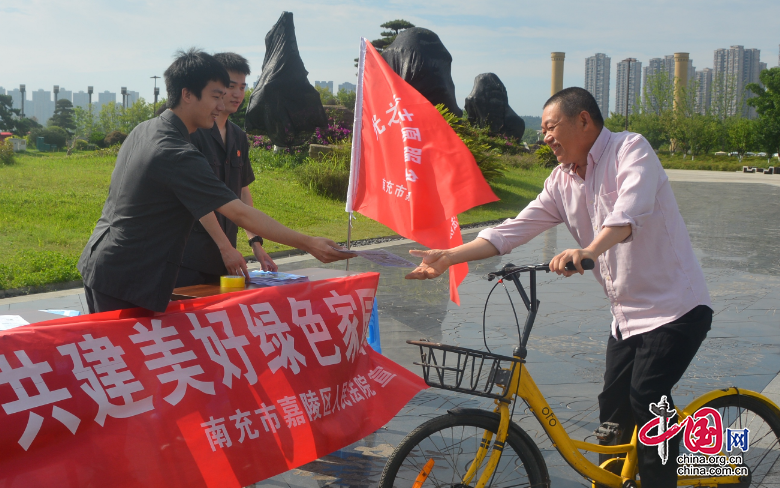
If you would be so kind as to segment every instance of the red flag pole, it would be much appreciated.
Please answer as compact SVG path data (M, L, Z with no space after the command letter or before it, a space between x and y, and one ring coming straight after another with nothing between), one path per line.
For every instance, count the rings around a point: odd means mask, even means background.
M358 81L354 111L353 134L351 151L350 174L346 206L345 210L348 214L347 249L350 249L351 241L351 230L352 226L354 194L358 186L360 158L361 154L362 115L363 99L363 82L366 47L367 38L361 38L358 68ZM346 265L346 269L349 270L349 259L347 259Z

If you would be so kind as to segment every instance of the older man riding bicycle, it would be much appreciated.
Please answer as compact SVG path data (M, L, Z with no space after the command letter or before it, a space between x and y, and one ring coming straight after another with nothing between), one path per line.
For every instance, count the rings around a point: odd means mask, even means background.
M561 163L546 180L542 192L515 218L480 233L474 241L449 250L410 251L413 255L424 258L421 265L408 275L407 279L425 279L437 277L452 265L508 253L544 231L561 223L567 226L581 249L566 249L550 261L550 270L567 277L575 273L564 268L572 260L580 274L585 273L579 263L587 257L597 262L594 273L610 301L613 318L607 349L603 392L599 395L600 421L618 423L621 428L615 442L628 443L636 425L642 425L653 418L650 407L665 395L673 407L671 389L681 378L710 329L712 318L711 303L702 270L694 254L690 240L667 177L655 153L644 137L630 132L614 133L605 128L603 118L594 97L584 89L573 87L558 92L545 103L542 119L544 139ZM644 486L664 488L677 486L676 461L679 445L671 442L667 463L663 463L655 447L639 446L639 474Z

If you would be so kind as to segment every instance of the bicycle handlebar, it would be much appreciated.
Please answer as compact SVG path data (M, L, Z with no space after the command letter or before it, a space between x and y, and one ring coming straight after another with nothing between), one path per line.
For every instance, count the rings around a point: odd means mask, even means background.
M512 274L531 271L541 271L550 272L549 263L545 264L516 266L510 264L505 266L499 271L489 273L487 276L488 281L491 281L497 277L503 278ZM586 258L581 261L581 265L584 270L592 270L595 265L594 261L588 258ZM566 265L566 269L570 271L577 271L574 263L570 261Z
M516 266L510 263L504 266L500 271L492 272L487 275L487 279L491 281L497 277L510 279L516 287L528 312L522 333L520 333L519 326L519 322L517 322L520 344L513 353L513 356L517 356L525 359L527 353L526 346L533 326L540 302L537 298L536 272L541 271L550 272L549 263L536 265ZM528 272L530 276L529 285L530 296L526 292L519 279L519 274L523 272ZM581 262L582 269L589 270L593 269L595 264L593 260L585 258ZM576 269L572 261L566 264L566 270L575 271ZM487 308L487 300L483 314L483 329L485 321L485 315ZM512 304L513 311L517 320L517 314Z

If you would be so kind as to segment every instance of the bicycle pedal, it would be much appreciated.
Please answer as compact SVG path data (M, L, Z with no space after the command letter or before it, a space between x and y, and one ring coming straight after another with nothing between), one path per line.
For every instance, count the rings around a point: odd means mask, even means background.
M615 438L619 437L622 432L622 430L619 425L619 424L611 422L604 422L594 431L594 435L602 442L612 442Z

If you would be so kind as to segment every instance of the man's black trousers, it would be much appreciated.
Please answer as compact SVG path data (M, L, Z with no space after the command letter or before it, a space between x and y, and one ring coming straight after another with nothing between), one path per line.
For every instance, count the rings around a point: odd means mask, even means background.
M617 442L621 444L629 443L635 426L641 426L656 417L649 410L650 404L659 402L662 395L666 395L670 408L674 407L671 390L680 379L694 357L711 326L713 310L701 304L677 320L648 332L620 340L610 336L607 345L604 388L599 396L600 422L617 422L622 427L622 436ZM644 487L663 488L677 487L676 460L679 450L678 437L668 443L668 461L663 465L656 446L645 446L640 443L638 449L640 478Z

